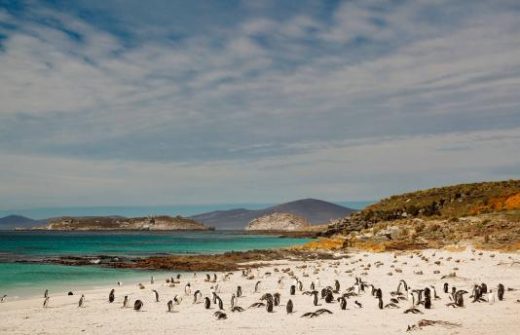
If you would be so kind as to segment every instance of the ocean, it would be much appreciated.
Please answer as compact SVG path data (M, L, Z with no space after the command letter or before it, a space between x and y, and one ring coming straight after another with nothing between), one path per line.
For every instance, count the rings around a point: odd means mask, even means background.
M20 263L19 260L35 260L50 256L83 255L146 256L161 254L187 254L222 253L228 251L240 251L285 247L306 243L308 238L280 238L276 236L251 235L236 231L172 232L98 232L0 231L0 297L4 294L21 297L32 295L47 288L72 290L79 287L92 287L101 286L131 278L148 278L157 272L134 270L112 269L93 266L66 266L50 264Z

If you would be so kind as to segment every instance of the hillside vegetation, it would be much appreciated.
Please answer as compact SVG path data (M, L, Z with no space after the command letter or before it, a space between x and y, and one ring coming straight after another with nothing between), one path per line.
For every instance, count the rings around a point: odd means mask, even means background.
M333 223L321 234L325 236L343 239L342 247L358 247L375 250L396 250L457 245L464 242L484 248L516 250L520 248L520 180L466 184L436 188L393 196L368 207L360 212ZM331 245L330 241L324 240L324 244Z

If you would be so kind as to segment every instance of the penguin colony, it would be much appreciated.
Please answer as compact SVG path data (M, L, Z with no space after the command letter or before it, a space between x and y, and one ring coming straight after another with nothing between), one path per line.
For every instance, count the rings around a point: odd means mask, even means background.
M479 280L468 285L463 282L452 280L457 274L439 275L439 282L435 285L425 284L420 280L413 282L393 277L383 279L396 282L395 290L385 292L375 284L363 279L372 268L378 268L384 265L381 261L370 263L363 259L344 258L331 262L313 261L303 265L274 268L273 272L265 272L260 269L248 269L236 272L205 274L204 282L193 286L189 279L196 278L197 273L188 273L167 278L162 285L151 276L150 283L155 288L148 288L140 282L138 288L145 291L137 298L122 294L118 295L117 289L112 289L108 292L107 303L118 305L124 309L130 308L137 312L146 310L146 304L164 304L164 311L170 313L182 312L184 304L191 304L209 311L215 320L227 320L232 314L249 313L283 313L290 316L311 319L339 313L346 313L352 309L363 309L368 304L372 304L380 310L391 309L399 309L405 314L427 314L430 309L450 308L454 309L469 308L474 304L497 304L507 298L507 292L517 291L515 288L507 288L501 283L487 283ZM460 262L451 257L441 257L438 261L434 253L427 256L419 251L411 254L393 256L391 267L396 274L403 273L397 266L405 268L410 261L406 258L416 258L425 263ZM232 287L226 283L232 276L240 276L249 281L250 285ZM320 273L332 270L335 274L335 279L329 283L321 282ZM77 301L77 308L88 309L88 299L83 293ZM51 303L51 296L46 289L43 295L43 308L48 308ZM179 285L182 287L182 294L174 294L167 291ZM341 263L348 265L349 269L341 274L337 269ZM245 297L256 299L253 303L245 304ZM1 303L7 302L7 295L1 297ZM296 296L300 296L298 305L294 303ZM473 252L477 258L483 253ZM415 275L420 276L419 271L412 271ZM415 330L414 326L408 326L408 330ZM159 290L166 300L161 300Z

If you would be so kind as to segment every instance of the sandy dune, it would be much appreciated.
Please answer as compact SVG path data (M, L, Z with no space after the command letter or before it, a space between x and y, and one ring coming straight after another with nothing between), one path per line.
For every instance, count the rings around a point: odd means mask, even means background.
M120 287L114 285L116 298L114 303L108 304L108 293L112 287L78 292L68 297L65 292L51 292L48 308L42 308L43 298L37 297L21 300L8 300L0 305L0 334L203 334L281 334L329 334L333 333L358 334L404 334L407 327L422 319L447 321L461 326L428 326L411 333L430 334L519 334L520 328L520 289L520 262L520 254L509 254L486 252L479 255L470 251L454 252L427 250L421 253L430 260L426 261L411 253L398 254L390 253L371 254L362 252L348 254L349 258L341 259L337 266L331 261L296 262L286 261L277 262L259 270L252 270L256 278L249 280L237 271L224 282L220 273L218 283L228 320L216 320L213 314L218 308L212 304L212 310L206 310L203 303L193 304L193 296L185 296L184 287L187 282L191 282L192 292L199 288L205 296L211 296L212 283L204 282L205 274L199 273L195 278L193 273L183 274L178 285L169 288L164 279L176 273L165 273L162 278L156 277L154 286L145 281L146 289L139 289L136 283L125 283ZM290 267L303 283L304 291L309 289L311 282L320 283L320 288L329 285L334 286L334 279L339 279L342 293L353 284L357 276L383 290L383 299L386 304L391 297L390 292L396 290L399 280L404 278L413 289L434 285L441 300L434 300L431 311L418 307L424 314L403 314L410 302L400 301L401 308L379 310L377 301L369 291L348 300L347 310L341 310L338 303L327 304L320 299L320 307L313 306L313 298L298 291L293 297L288 294L293 281L287 274L274 271ZM494 303L472 303L469 296L475 283L485 282L493 291L500 282L506 286L505 299ZM265 308L246 309L266 292L281 292L281 305L275 308L273 313L267 313ZM452 308L445 305L451 301L441 288L444 282L470 292L465 295L465 308ZM238 304L247 310L241 313L233 313L229 310L231 294L235 292L237 285L242 285L244 296L238 299ZM142 312L135 312L131 307L123 309L122 302L125 295L130 297L130 307L137 298L145 302ZM302 314L319 308L326 308L334 313L310 319L301 318ZM166 303L177 294L183 298L181 304L174 306L174 313L167 313ZM294 303L295 314L286 315L285 305L289 297ZM81 294L85 294L86 302L83 308L76 307ZM440 280L441 276L456 271L456 277ZM160 302L156 304L152 288L160 293ZM261 280L259 293L253 293L256 280ZM355 306L354 299L364 306L360 309ZM283 275L283 287L277 283ZM374 264L378 261L384 264L378 267ZM370 270L364 270L370 262ZM510 287L519 291L508 291ZM433 262L440 261L440 266Z

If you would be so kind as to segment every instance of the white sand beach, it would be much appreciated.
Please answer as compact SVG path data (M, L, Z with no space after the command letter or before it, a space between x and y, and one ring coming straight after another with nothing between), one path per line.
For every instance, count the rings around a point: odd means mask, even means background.
M140 290L136 282L126 282L101 289L74 292L74 296L67 296L67 292L49 292L50 298L47 308L42 308L43 296L14 300L9 297L0 306L0 334L252 334L330 334L334 333L357 334L404 334L409 326L423 319L450 322L454 325L433 325L410 331L422 334L519 334L520 328L520 274L520 254L471 251L455 252L432 250L421 251L428 261L424 260L415 253L377 253L355 252L338 261L311 261L307 262L277 261L252 272L254 279L248 279L239 272L235 272L223 281L223 273L217 273L219 289L227 319L218 321L213 314L219 308L212 304L211 309L206 311L203 303L204 297L211 297L213 283L205 282L205 273L199 273L195 278L193 273L183 274L175 287L171 287L164 280L177 273L165 272L163 276L155 278L155 283L143 282L145 288ZM384 303L388 303L400 280L404 279L412 289L421 289L433 284L441 300L432 300L432 308L427 310L422 306L417 306L424 314L403 314L411 302L404 300L399 303L400 309L378 309L378 302L371 294L370 288L347 300L347 310L341 310L338 302L328 304L320 298L318 307L313 306L313 297L297 290L294 296L288 294L294 280L281 270L289 267L303 283L303 291L309 290L311 282L315 282L318 290L339 280L341 287L338 296L354 284L356 276L382 290ZM494 292L500 282L506 287L504 301L473 303L470 297L474 284L484 283ZM444 283L469 291L464 297L465 308L446 307L450 300L442 289ZM250 305L259 301L263 293L281 293L281 303L269 314L264 307L247 309ZM238 305L245 308L245 312L230 312L231 295L236 291L237 285L242 285L244 297L238 298ZM183 290L189 281L192 293L200 288L203 297L198 304L193 304L193 295L187 296ZM315 318L302 318L301 314L325 307L332 312ZM174 312L168 314L166 303L176 295L183 298L180 304L174 306ZM145 302L142 311L136 312L132 307L136 298ZM294 314L287 315L285 306L289 298L294 302ZM114 303L108 303L108 294L113 287L116 295ZM84 307L78 308L78 300L82 294L86 295ZM122 308L124 295L129 295L129 308ZM160 302L156 303L152 288L160 293ZM254 292L254 285L261 280L258 294ZM454 271L457 277L440 279ZM362 308L356 307L355 300L362 304ZM282 276L282 284L277 283Z

